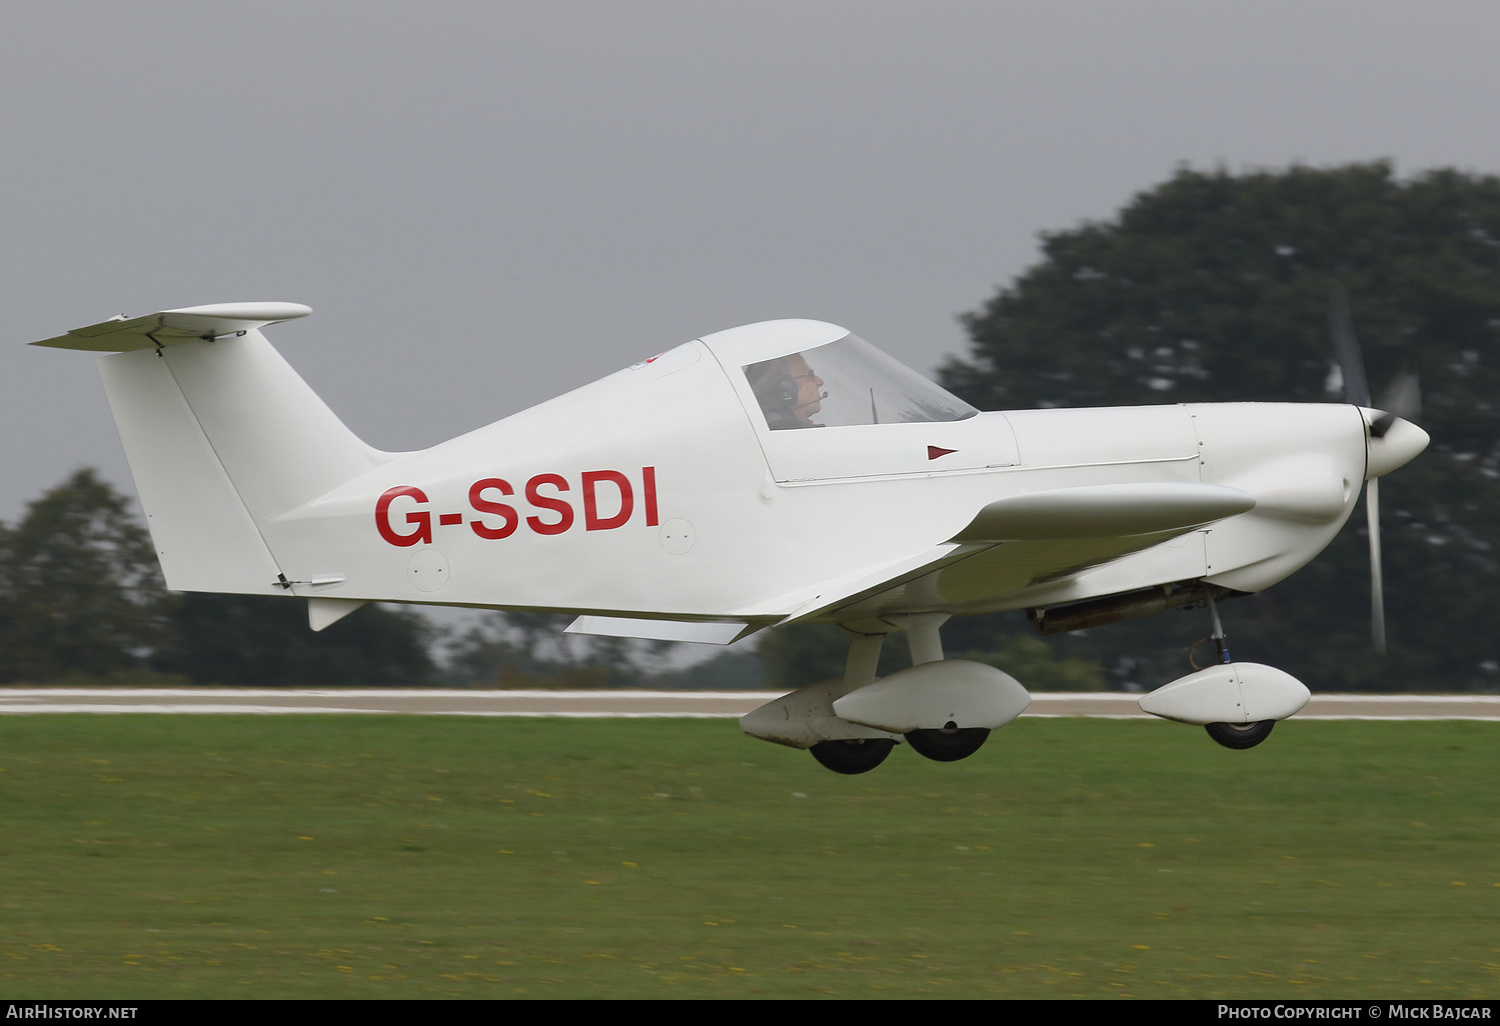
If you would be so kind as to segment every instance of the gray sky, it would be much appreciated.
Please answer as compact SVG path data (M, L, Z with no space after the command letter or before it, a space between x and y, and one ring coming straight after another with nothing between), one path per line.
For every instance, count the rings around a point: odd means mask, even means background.
M1036 233L1106 216L1181 163L1235 168L1393 158L1403 173L1438 166L1500 171L1500 6L1490 2L986 2L456 2L8 3L0 7L0 297L0 404L5 520L78 465L94 465L130 491L127 469L89 356L21 345L116 314L243 299L307 302L316 316L272 332L273 341L356 432L383 449L420 448L489 422L697 335L755 320L804 315L842 323L924 372L964 346L955 315L974 308L1036 257Z

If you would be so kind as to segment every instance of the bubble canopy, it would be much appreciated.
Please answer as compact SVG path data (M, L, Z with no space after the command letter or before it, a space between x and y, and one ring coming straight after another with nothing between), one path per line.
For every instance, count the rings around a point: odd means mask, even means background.
M979 411L850 332L833 341L740 366L770 430L885 424L953 422L975 416Z

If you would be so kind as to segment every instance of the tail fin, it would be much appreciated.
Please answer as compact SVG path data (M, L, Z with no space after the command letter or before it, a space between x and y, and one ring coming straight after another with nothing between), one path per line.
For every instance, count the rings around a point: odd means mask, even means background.
M309 314L308 308L289 304L253 303L198 307L105 322L33 344L110 352L97 361L169 589L263 594L283 592L281 571L260 529L268 519L301 505L393 457L360 442L257 331L260 326Z

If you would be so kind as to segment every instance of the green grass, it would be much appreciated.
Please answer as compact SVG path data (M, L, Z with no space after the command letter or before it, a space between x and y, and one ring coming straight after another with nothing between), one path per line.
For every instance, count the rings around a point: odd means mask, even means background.
M564 720L438 717L0 716L0 997L689 997L798 996L1487 997L1500 995L1500 723L1289 722L1252 752L1224 751L1198 729L1144 721L1020 720L964 764L934 765L901 748L878 771L853 779L826 772L807 755L742 737L732 721Z

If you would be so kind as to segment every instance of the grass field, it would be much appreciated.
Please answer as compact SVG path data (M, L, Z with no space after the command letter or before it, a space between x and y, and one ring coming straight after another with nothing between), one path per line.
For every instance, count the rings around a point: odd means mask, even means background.
M1291 722L1252 752L1221 750L1199 729L1145 721L1019 720L966 763L934 765L901 748L878 771L853 779L826 772L805 754L743 738L732 721L556 720L418 716L0 716L0 997L875 997L904 996L1485 997L1500 996L1500 723Z

